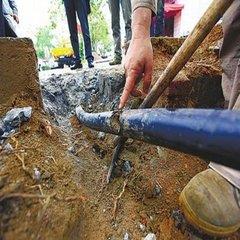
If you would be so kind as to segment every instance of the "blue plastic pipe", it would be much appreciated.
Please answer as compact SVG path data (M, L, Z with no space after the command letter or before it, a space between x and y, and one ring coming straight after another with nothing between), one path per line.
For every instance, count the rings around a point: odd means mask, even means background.
M130 110L122 112L86 113L80 106L75 111L80 122L89 127L96 130L135 139L140 140L165 147L203 157L209 160L235 168L240 170L240 113L226 110L213 110L191 109L178 109L174 110L160 109L150 109Z

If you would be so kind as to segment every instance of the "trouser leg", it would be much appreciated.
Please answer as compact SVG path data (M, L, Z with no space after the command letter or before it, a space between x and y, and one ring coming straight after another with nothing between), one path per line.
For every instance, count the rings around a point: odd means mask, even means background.
M111 24L113 36L114 42L114 52L115 58L120 59L122 58L121 44L121 40L120 23L120 4L119 0L109 0L109 4L111 15Z
M155 17L154 19L152 18L150 29L150 37L154 37L155 35L155 26L156 22L155 21Z
M157 10L156 21L154 32L154 34L157 38L159 36L163 36L164 32L164 0L158 0Z
M87 8L86 0L75 0L76 8L79 20L80 20L81 27L84 41L85 51L85 56L88 61L92 61L93 60L92 49L91 39L90 36L88 19Z
M239 56L239 60L237 65L236 68L233 84L231 94L230 96L229 109L240 110L240 108L237 109L236 104L240 97L240 58ZM239 22L239 25L240 27L240 23ZM238 21L240 22L240 20ZM240 29L239 30L240 32ZM240 36L240 33L239 34ZM240 45L240 42L239 43Z
M4 18L5 32L5 36L7 37L11 37L16 38L17 36L17 35L10 25L9 26L9 22L5 19Z
M223 75L222 82L223 90L226 101L229 101L229 109L240 110L240 43L240 0L235 0L226 13L223 18L223 24L224 38L222 47L220 55L222 64L223 71ZM210 167L224 177L236 187L240 188L240 172L223 166L215 163L210 163Z
M2 0L0 0L0 37L4 37L5 35L5 25L3 13L2 4Z
M123 13L123 17L125 24L125 39L127 42L131 40L132 36L131 21L131 16L132 12L131 1L129 0L121 0L122 11Z
M71 44L73 49L76 60L80 60L79 39L78 36L77 23L76 16L76 12L75 8L74 1L70 0L64 0L64 2L67 18L70 35Z
M240 57L240 0L235 0L232 4L229 9L225 14L223 18L223 24L222 22L223 27L224 37L223 43L220 54L223 71L222 85L223 89L224 96L226 101L232 101L228 108L232 108L234 104L232 98L236 99L234 92L238 89L236 89L237 85L238 85L236 81L240 81L240 79L237 80L235 77L238 71L238 65Z

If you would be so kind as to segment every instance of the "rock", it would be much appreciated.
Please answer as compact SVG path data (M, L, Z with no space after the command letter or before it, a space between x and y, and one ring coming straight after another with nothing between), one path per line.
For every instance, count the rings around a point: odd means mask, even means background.
M29 120L31 116L32 112L32 108L30 107L27 107L23 108L15 108L11 110L1 119L0 120L0 143L2 144L6 138L8 138L11 134L15 133L16 129L20 126L22 122L25 122Z
M127 161L123 161L122 166L122 171L124 175L127 175L131 173L133 169L132 170L132 165L130 161L126 160Z
M23 108L15 108L9 111L3 119L3 122L5 126L10 126L11 128L15 128L19 127L22 122L25 122L29 120L32 114L32 108L30 107L27 107Z
M162 187L158 184L157 183L154 187L153 194L153 196L158 197L160 197L162 194Z
M142 232L145 232L146 228L146 226L144 224L140 223L139 222L139 227Z
M13 148L11 144L9 143L8 143L3 147L3 151L6 153L9 153L13 151Z
M34 168L34 175L33 176L34 180L39 181L41 180L41 172L36 168Z
M99 132L98 135L98 139L100 140L104 140L106 136L106 133L104 132Z
M178 229L182 229L186 224L185 218L184 217L180 210L173 210L171 216L173 218L175 227Z
M68 152L74 154L76 154L76 150L74 146L72 146L68 148Z
M143 239L146 240L157 240L156 235L154 233L150 233Z
M124 235L123 240L130 240L130 236L127 231Z
M0 118L0 135L1 137L4 133L4 129L5 130L3 122L2 122Z

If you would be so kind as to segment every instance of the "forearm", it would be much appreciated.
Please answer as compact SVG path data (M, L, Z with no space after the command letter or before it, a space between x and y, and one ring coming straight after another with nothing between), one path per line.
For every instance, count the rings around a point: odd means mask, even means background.
M131 37L134 39L141 39L145 38L145 39L150 37L150 30L151 22L152 10L148 8L144 7L139 7L133 12L132 25L133 36Z
M156 13L156 0L132 0L132 4L133 12L138 8L140 7L144 7L150 9L151 9L152 12Z

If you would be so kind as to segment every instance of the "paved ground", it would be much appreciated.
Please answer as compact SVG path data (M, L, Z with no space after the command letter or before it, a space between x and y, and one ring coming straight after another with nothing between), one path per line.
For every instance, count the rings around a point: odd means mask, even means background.
M90 69L87 66L86 62L84 65L83 63L83 69L79 70L72 71L69 67L66 66L64 69L54 69L50 70L42 71L39 72L39 77L40 79L44 79L47 78L53 74L58 75L67 73L71 73L80 71ZM111 66L109 66L109 61L104 61L106 62L96 62L95 65L95 69L100 69L111 68Z

